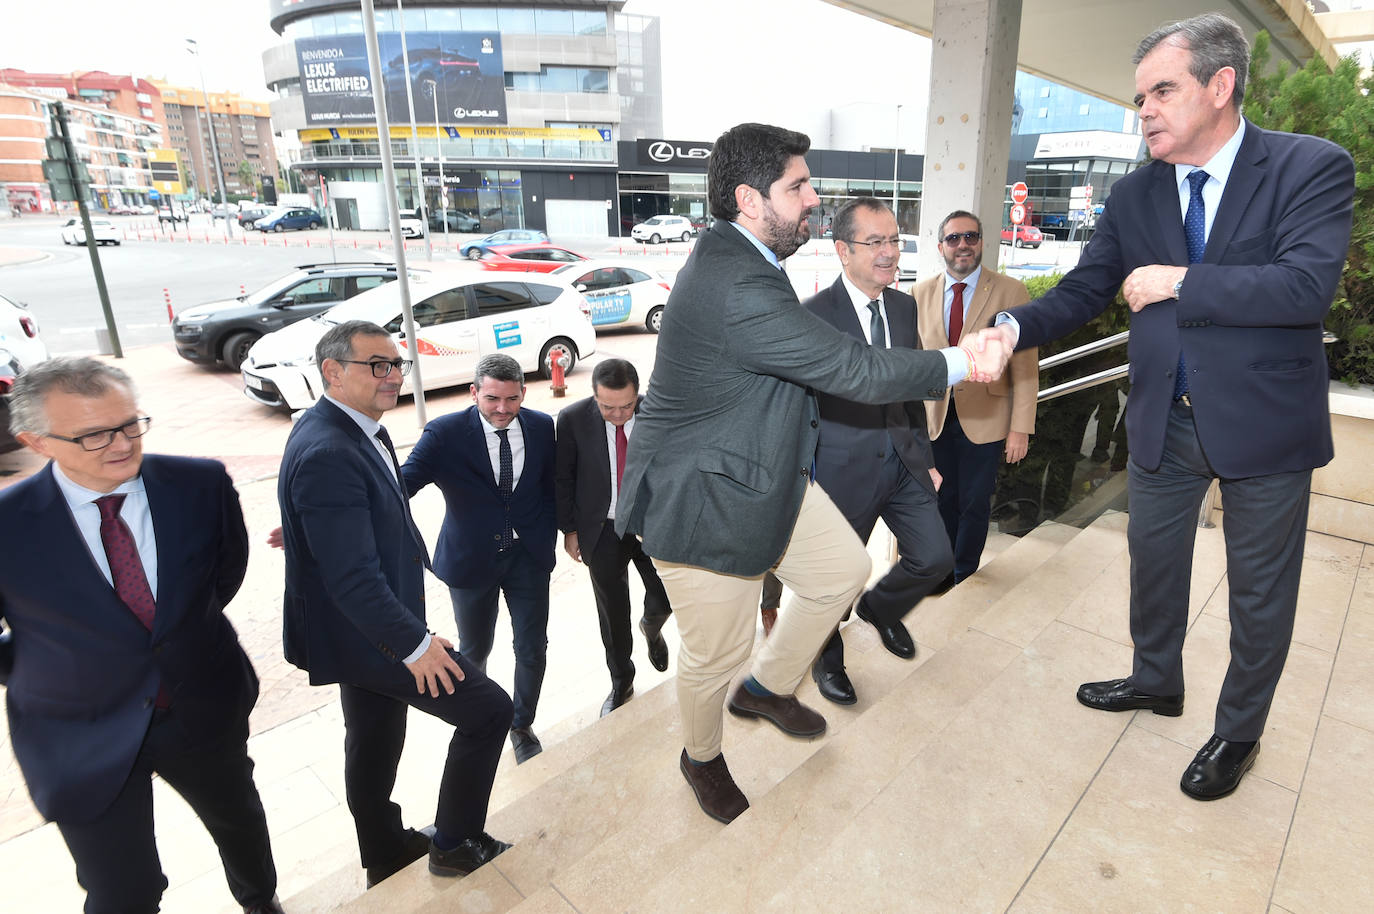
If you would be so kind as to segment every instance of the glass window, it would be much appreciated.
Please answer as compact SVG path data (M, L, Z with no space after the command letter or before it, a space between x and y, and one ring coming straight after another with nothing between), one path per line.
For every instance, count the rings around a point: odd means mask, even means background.
M341 12L335 14L335 25L337 34L362 34L364 30L362 24L362 12Z
M518 310L531 306L532 302L523 284L512 282L489 282L476 285L472 287L476 299L479 315L484 316Z
M605 13L599 10L578 10L573 12L573 26L575 33L580 35L599 34L605 34L607 29L607 17Z
M648 281L652 279L649 274L635 269L627 268L622 268L618 271L622 274L622 281L626 283L634 283Z
M469 7L461 10L462 30L475 31L500 31L500 26L497 8L492 7Z
M399 30L399 22L396 10L379 9L374 11L374 21L376 27L379 32L395 32Z
M527 283L526 285L531 297L540 305L546 305L551 304L563 294L563 290L559 287L536 283Z
M517 34L535 34L535 17L534 10L530 8L502 7L499 10L499 26L502 33Z
M535 9L537 31L542 34L559 34L566 35L573 34L574 30L573 23L574 19L572 10L552 9Z
M426 10L423 8L417 8L411 7L403 10L403 19L406 32L418 32L427 30L426 19Z
M384 276L364 276L358 277L354 280L355 288L355 293L364 291L384 285L391 278Z
M442 292L428 298L413 306L414 319L417 326L426 327L467 319L467 302L464 288L460 287ZM390 329L392 324L388 324L389 332L398 332Z
M456 9L444 9L429 7L426 11L427 28L431 31L461 31L461 18L460 11Z

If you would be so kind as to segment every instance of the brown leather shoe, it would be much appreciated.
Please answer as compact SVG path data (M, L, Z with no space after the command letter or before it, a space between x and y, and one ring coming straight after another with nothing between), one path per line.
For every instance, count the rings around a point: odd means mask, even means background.
M774 608L761 608L760 613L765 638L769 636L776 622L778 609Z
M695 764L683 749L680 759L680 769L695 795L702 810L713 819L728 824L749 808L749 803L732 778L722 754L703 764Z
M800 738L813 738L822 735L826 729L826 721L820 714L802 704L792 695L783 696L772 694L760 696L751 693L742 682L736 688L728 703L728 710L735 716L746 718L762 718L768 720L788 735Z

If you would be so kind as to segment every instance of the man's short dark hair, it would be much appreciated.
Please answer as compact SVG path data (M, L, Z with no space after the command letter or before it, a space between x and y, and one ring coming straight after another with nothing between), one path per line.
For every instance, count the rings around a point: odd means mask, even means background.
M498 381L512 381L517 382L524 388L525 375L518 361L508 355L500 353L495 353L482 357L476 365L473 384L480 388L485 377Z
M855 216L858 210L863 209L879 213L891 213L890 207L882 201L870 196L862 196L850 200L841 206L832 219L831 228L833 237L837 240L848 242L854 240L853 236Z
M350 320L331 327L318 341L315 350L316 369L320 371L326 387L330 386L323 375L323 364L326 359L340 361L350 358L353 353L353 341L357 336L384 337L390 339L391 335L382 327L370 321Z
M983 228L981 219L973 213L963 210L955 210L947 215L940 224L937 240L939 242L943 242L946 226L949 221L958 218L964 218L973 220L978 226L978 230L981 235Z
M632 363L623 359L613 358L602 361L594 367L592 375L592 384L594 393L598 388L604 388L612 390L621 390L628 386L633 388L637 394L639 387L639 379L637 371Z
M735 189L742 184L755 188L766 198L773 183L781 177L792 157L805 155L810 150L810 139L805 134L766 124L746 123L735 126L721 135L713 145L708 168L708 197L711 213L715 218L730 221L738 219L739 211L735 196Z
M1138 64L1159 45L1172 37L1177 44L1190 52L1191 58L1189 73L1204 87L1221 68L1230 67L1235 71L1235 84L1230 104L1237 110L1241 109L1248 73L1250 48L1242 30L1236 22L1219 13L1208 13L1162 26L1141 40L1132 58L1134 64Z

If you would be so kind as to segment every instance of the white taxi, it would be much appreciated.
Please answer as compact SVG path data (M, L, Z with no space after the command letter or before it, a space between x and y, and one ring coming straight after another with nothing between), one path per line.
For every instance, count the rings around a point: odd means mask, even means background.
M117 246L121 244L121 235L119 229L108 220L100 219L91 219L92 234L97 245L111 244ZM61 228L61 237L63 245L84 245L86 241L86 233L80 218L71 218Z
M426 390L470 383L479 358L498 351L514 357L526 372L538 372L550 379L554 358L563 360L566 372L596 349L588 301L564 280L543 275L506 277L439 265L409 272L421 375ZM400 303L400 282L392 282L361 294L325 312L263 336L250 350L241 370L247 397L268 406L293 411L309 407L324 393L314 354L317 341L330 327L349 320L368 320L390 331L404 357L408 357ZM403 384L402 393L411 393L412 373Z
M596 329L640 323L651 332L659 332L663 313L671 288L669 281L662 275L644 269L642 264L631 265L620 261L594 260L571 263L560 267L549 274L565 280L585 296L590 306L592 322Z

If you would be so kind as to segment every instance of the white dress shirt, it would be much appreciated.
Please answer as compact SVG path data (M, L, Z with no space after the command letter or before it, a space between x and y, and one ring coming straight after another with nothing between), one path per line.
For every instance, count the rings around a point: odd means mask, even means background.
M1210 238L1210 232L1227 182L1239 150L1243 137L1245 122L1242 118L1236 132L1207 162L1200 166L1188 164L1175 164L1175 179L1179 189L1181 219L1186 219L1191 192L1187 176L1200 167L1208 175L1208 179L1204 184L1202 190L1205 220L1204 239Z
M126 494L119 515L131 531L155 603L158 591L158 563L154 529L145 489L140 475L130 480L108 493L94 491L78 484L65 475L55 461L52 466L54 479L66 501L78 531L97 567L107 582L114 586L108 559L100 533L100 511L95 501L107 494Z
M519 484L525 461L525 451L521 424L517 414L507 427L508 432L507 440L511 449L513 466L512 473L512 491ZM500 438L496 435L497 429L479 412L479 418L484 431L485 441L494 479L499 485L500 475Z
M611 496L607 514L607 520L614 520L616 504L618 499L618 486L616 470L616 426L612 423L603 419L608 447L609 463L610 488ZM632 430L636 417L632 415L630 419L623 426L628 445L628 441L632 434Z
M841 277L844 286L848 292L866 341L869 345L873 344L871 325L872 312L869 307L871 299L854 284L846 274L842 272ZM876 300L879 306L879 313L884 329L885 344L884 348L891 348L892 335L883 298L881 291Z
M946 270L945 275L945 284L943 306L944 326L948 335L952 313L952 306L954 293L953 284L961 282L967 287L963 290L963 325L967 332L967 320L969 308L981 276L982 268L980 264L968 277L963 278L955 277Z

